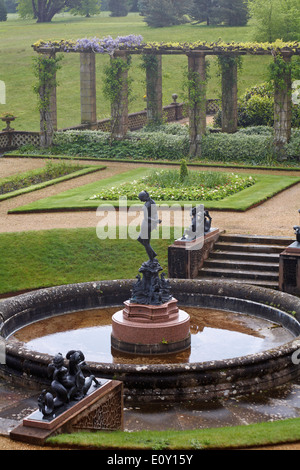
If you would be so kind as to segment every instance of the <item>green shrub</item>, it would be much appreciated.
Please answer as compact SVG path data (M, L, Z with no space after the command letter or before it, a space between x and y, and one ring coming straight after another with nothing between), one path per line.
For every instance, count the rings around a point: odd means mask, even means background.
M240 113L244 113L247 117L247 120L255 126L259 126L272 125L274 120L274 104L272 99L267 96L253 95L247 102L245 106L242 105L240 108Z
M55 147L52 149L59 154L63 153L81 156L92 156L107 159L114 158L118 158L122 159L126 158L156 160L179 160L184 156L188 155L189 151L189 140L187 131L184 135L177 135L167 134L161 131L155 132L129 132L126 139L119 141L110 141L110 134L99 131L69 131L62 133L56 133L54 140Z
M247 90L238 103L238 127L259 126L274 126L274 89L270 84L265 83L260 85L257 85ZM292 127L300 127L300 104L292 104ZM222 111L219 109L214 118L214 124L217 128L222 126Z
M241 128L238 132L239 134L244 135L262 135L269 136L274 135L274 130L272 127L263 125L261 126L250 126L245 128Z
M287 158L293 159L300 160L300 129L295 129L293 130L292 131L292 137L290 143L285 146Z
M187 163L185 159L182 159L180 165L180 181L183 182L186 178L188 176L188 172Z
M235 134L228 134L222 133L206 135L203 139L202 152L202 157L211 161L228 162L247 162L253 164L260 164L267 163L270 159L272 154L273 138L268 135L247 135L239 132Z

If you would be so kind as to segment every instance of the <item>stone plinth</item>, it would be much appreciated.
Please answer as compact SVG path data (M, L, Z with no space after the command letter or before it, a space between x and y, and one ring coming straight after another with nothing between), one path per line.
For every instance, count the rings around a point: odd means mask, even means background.
M101 385L95 388L92 384L86 396L79 401L73 401L60 407L51 415L47 417L37 410L24 419L22 423L10 432L10 436L12 439L30 443L42 445L47 438L58 433L70 433L82 430L123 430L123 386L122 382L109 380L101 380Z
M294 295L300 295L300 243L296 241L290 245L280 254L279 259L279 289L284 292Z
M173 299L168 302L161 305L144 305L131 303L129 300L124 302L125 307L123 310L123 314L124 318L130 321L144 322L148 322L150 321L154 323L168 322L169 321L178 319L179 311L176 299Z
M125 308L115 313L112 318L112 330L111 343L113 348L126 353L141 354L163 354L185 350L190 347L190 318L188 314L177 307L177 300L174 298L168 302L160 305L149 305L135 304L128 301L124 302Z
M185 240L179 239L174 241L173 245L169 246L168 251L168 260L169 278L190 279L196 279L199 271L203 265L204 261L209 257L209 253L213 250L214 244L218 241L220 234L219 228L212 228L205 235L195 239L196 240Z

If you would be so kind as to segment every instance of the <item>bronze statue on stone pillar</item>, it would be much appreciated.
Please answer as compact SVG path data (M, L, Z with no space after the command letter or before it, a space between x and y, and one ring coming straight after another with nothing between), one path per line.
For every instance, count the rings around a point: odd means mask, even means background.
M163 270L156 258L157 254L151 246L151 232L157 228L161 221L158 217L157 206L146 190L144 190L138 196L140 201L144 202L144 217L141 226L141 230L137 239L137 241L143 245L149 258L149 260L143 263L138 272L143 274L143 278L138 274L136 283L133 287L130 302L148 305L159 305L169 301L172 297L170 290L168 281L165 279L165 275L163 272L159 277L159 273Z
M162 222L158 217L157 211L157 207L155 203L151 198L148 192L144 190L138 196L141 201L145 202L144 207L144 218L141 225L141 230L137 240L144 246L150 261L153 261L157 255L153 249L150 244L151 236L151 232Z

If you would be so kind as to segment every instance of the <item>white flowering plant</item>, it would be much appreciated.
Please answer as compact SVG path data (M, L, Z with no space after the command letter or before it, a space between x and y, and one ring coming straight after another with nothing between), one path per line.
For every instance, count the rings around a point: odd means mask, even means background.
M180 181L180 174L178 170L163 170L153 172L148 176L129 182L123 183L115 187L107 188L89 198L92 200L118 200L121 196L125 197L129 200L138 200L138 195L142 190L146 190L150 193L154 200L161 201L205 201L220 200L255 184L255 179L251 176L244 176L232 173L221 174L216 172L206 172L190 171L185 181ZM170 187L167 185L169 180Z

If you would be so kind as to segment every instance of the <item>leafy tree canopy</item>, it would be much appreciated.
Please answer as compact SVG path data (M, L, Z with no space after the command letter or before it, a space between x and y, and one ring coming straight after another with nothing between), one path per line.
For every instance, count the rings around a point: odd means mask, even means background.
M181 24L187 21L185 15L189 12L190 6L190 0L139 0L138 4L140 11L148 25L152 27L160 27L176 25Z
M21 18L32 17L36 18L38 23L46 22L50 22L55 15L66 9L71 9L72 13L87 16L94 15L100 11L101 2L96 0L19 0L17 9Z
M213 24L217 25L222 24L230 26L242 26L247 24L248 18L248 6L246 0L192 0L191 4L190 13L191 19L200 23L205 21L208 25Z
M250 13L255 25L254 39L260 41L267 41L271 42L281 38L284 41L300 40L300 0L249 0L249 5Z

